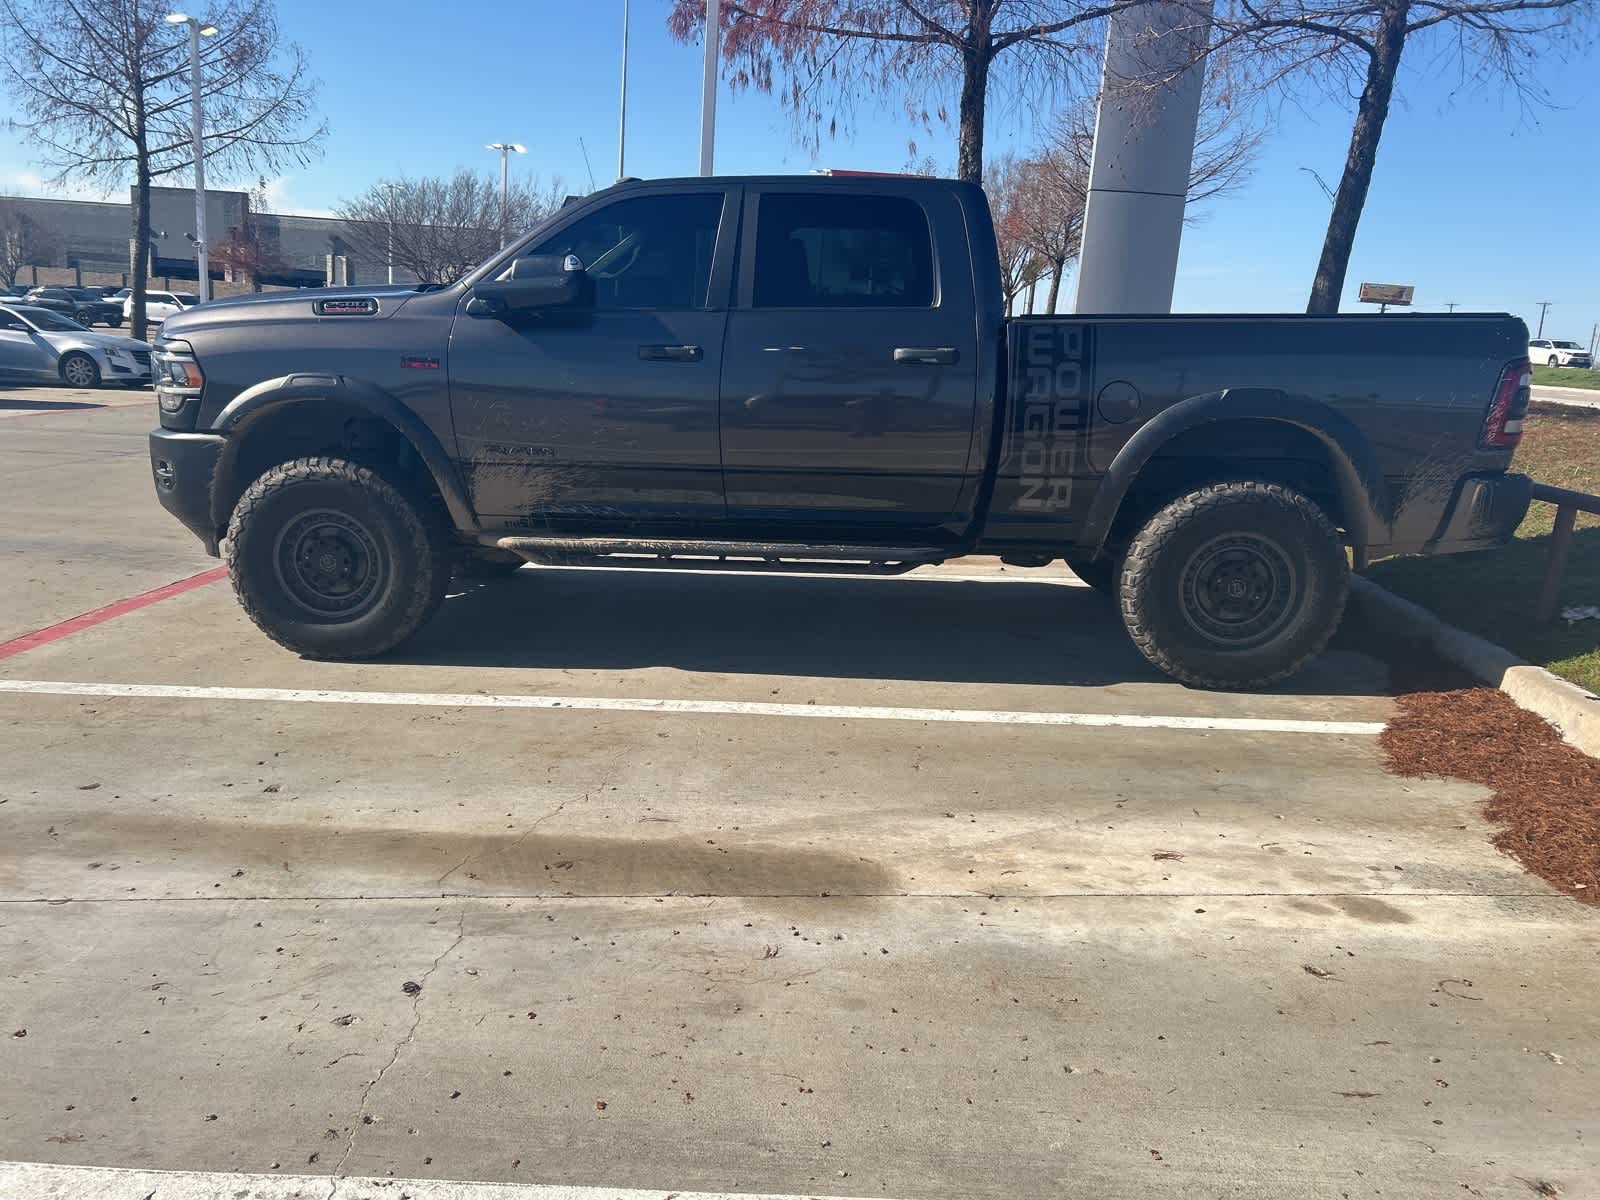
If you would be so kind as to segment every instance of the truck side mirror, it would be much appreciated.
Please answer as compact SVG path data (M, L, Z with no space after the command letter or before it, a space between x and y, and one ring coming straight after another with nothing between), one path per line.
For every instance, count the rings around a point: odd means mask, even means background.
M511 313L526 313L553 310L570 310L589 306L593 300L593 283L578 256L570 255L534 255L516 259L506 277L477 283L466 309L470 316L501 316Z

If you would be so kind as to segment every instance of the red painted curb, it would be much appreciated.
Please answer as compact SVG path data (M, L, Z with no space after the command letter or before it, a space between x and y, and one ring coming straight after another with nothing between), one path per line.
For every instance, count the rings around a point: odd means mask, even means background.
M164 600L204 586L226 576L227 568L219 566L196 575L110 604L51 626L25 634L0 644L0 660L11 657Z

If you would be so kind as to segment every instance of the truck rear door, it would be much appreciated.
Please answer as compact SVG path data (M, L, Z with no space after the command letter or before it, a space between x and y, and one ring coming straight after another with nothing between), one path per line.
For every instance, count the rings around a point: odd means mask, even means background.
M967 475L976 407L978 350L972 279L961 207L954 194L930 188L832 181L825 187L790 181L747 188L738 282L723 357L720 402L723 473L729 518L794 524L936 526L951 517Z

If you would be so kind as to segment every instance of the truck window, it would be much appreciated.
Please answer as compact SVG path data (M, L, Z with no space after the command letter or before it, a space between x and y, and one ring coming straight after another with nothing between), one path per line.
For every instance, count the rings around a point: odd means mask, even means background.
M767 194L760 197L753 299L755 307L821 307L840 308L931 307L934 301L933 264L930 232L926 215L918 204L902 197L847 195Z
M692 309L705 307L715 244L723 206L722 193L703 193L643 196L618 201L593 212L526 251L531 255L577 255L595 282L595 309Z

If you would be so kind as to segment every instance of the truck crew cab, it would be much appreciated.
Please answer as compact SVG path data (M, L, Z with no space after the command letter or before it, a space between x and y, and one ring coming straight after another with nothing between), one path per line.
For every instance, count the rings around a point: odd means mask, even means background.
M1402 552L1439 553L1491 546L1511 536L1529 502L1529 481L1508 471L1528 400L1527 329L1512 316L1056 316L1006 319L989 210L976 185L929 179L803 176L629 181L581 199L453 284L272 294L220 302L170 317L155 350L161 426L149 440L159 500L227 564L240 603L269 638L314 659L378 656L408 638L438 610L453 572L543 563L647 563L688 568L900 571L977 552L1032 566L1060 559L1114 599L1139 650L1160 669L1192 685L1252 689L1286 678L1323 649L1343 613L1350 563Z

